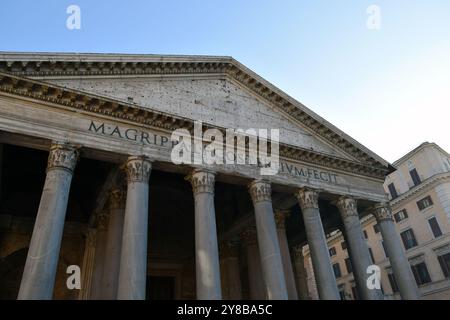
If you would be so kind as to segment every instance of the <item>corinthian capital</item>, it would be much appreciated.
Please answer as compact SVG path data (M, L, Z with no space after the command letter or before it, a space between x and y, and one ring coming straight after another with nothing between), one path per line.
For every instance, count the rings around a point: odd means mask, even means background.
M130 156L125 164L125 168L128 182L148 182L150 175L152 167L150 160L144 156Z
M88 228L87 232L85 233L86 239L86 243L87 247L95 247L96 239L96 229L92 228Z
M303 247L302 245L298 245L294 247L293 246L292 251L295 260L299 259L303 259L304 258L303 253Z
M295 195L297 198L299 202L299 204L302 210L308 208L314 208L318 209L318 201L319 191L317 190L306 188L300 188Z
M113 209L121 209L125 208L126 192L122 189L118 188L114 188L116 189L111 190L110 197L110 208Z
M276 209L275 208L274 213L275 221L277 229L284 229L285 227L285 223L286 219L290 216L290 210Z
M214 193L215 177L215 173L211 171L202 169L195 169L191 174L186 177L186 180L190 181L194 194L201 193Z
M51 145L48 160L47 166L47 170L58 168L62 168L73 172L77 162L79 155L78 148L69 144L56 142Z
M351 216L357 216L358 218L357 205L357 201L354 199L350 197L344 197L344 196L339 198L336 204L339 210L341 215L343 218Z
M373 209L373 213L378 223L379 222L386 220L393 220L391 208L387 202L386 202L376 205Z
M248 189L251 196L253 202L256 203L262 201L271 201L271 186L269 182L262 180L255 180L248 185Z
M97 230L101 230L103 231L107 230L109 219L109 213L107 212L100 212L96 217L95 221L97 229Z

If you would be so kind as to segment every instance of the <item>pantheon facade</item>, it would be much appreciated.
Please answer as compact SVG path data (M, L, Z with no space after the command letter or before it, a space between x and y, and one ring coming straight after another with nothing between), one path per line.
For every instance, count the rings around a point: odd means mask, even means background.
M419 299L418 291L394 225L383 187L384 178L394 169L387 162L294 99L230 57L198 56L88 54L0 53L0 299L308 299L302 249L308 243L320 299L340 299L327 247L326 235L338 228L345 234L359 296L364 299L384 299L381 290L367 284L371 262L359 219L368 214L375 215L403 299ZM277 174L261 176L258 166L231 164L173 164L171 133L178 128L193 132L195 121L202 121L204 129L279 128L280 167ZM79 269L81 286L74 288L68 285Z

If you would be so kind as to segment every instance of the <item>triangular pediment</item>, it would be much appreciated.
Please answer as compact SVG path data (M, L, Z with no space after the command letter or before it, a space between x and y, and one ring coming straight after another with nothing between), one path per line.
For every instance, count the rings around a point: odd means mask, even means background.
M227 79L213 78L198 79L186 78L164 78L146 77L132 78L128 77L112 78L97 78L88 77L81 79L50 79L45 81L61 86L114 99L125 102L132 102L144 108L156 110L223 128L240 129L280 129L280 142L286 144L316 152L350 160L356 160L325 141L322 141L299 122L291 119L269 103L262 101L254 94L246 90L242 86Z
M194 120L201 120L206 123L224 128L280 128L281 142L287 145L375 168L386 172L391 170L387 162L310 110L235 60L229 57L137 55L96 54L62 54L0 53L0 71L31 78L107 98L111 98L151 110L155 110Z

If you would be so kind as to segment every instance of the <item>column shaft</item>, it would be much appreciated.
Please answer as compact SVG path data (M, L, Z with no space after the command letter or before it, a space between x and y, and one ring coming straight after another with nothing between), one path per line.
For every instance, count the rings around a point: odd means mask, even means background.
M146 157L130 157L126 163L127 183L128 183L122 241L118 289L117 298L121 300L144 300L146 291L147 265L148 218L149 185L148 182L151 170L151 163Z
M88 300L91 298L92 280L94 266L95 252L96 230L92 228L89 228L86 235L83 263L81 271L82 273L81 285L81 289L79 295L79 300Z
M93 274L91 294L91 298L95 300L105 299L102 293L102 279L104 271L106 267L106 263L105 259L107 250L107 230L109 218L109 212L100 212L95 218L96 235Z
M195 206L195 233L196 267L196 285L197 299L202 300L221 300L221 291L219 259L217 239L217 234L214 201L214 189L215 177L213 172L202 170L194 170L192 174L187 178L191 183L193 189Z
M318 192L314 190L303 188L296 195L299 201L300 207L301 208L312 262L320 299L327 300L340 300L340 297L331 263L326 239L320 215L318 204Z
M249 287L249 298L252 300L262 300L266 299L265 285L264 280L262 273L261 262L257 241L256 228L253 226L245 230L241 235L242 242L244 243L245 249L245 253L247 261L247 268Z
M294 262L294 266L297 286L298 296L300 300L309 300L310 298L308 290L307 277L307 272L305 266L304 267L303 247L299 246L293 248Z
M255 216L258 244L260 250L261 262L267 293L268 300L287 300L288 298L280 249L271 200L271 187L269 183L260 180L256 180L249 185L249 191L251 195L255 211Z
M340 212L344 226L347 243L347 248L350 258L353 274L358 292L363 300L378 300L382 299L382 294L380 289L369 289L367 285L367 280L368 276L367 272L367 268L372 264L368 248L362 229L357 209L357 204L355 199L345 197L341 197L337 202L337 206Z
M402 299L409 300L416 300L420 299L420 293L417 286L409 263L403 248L398 234L395 228L390 207L386 204L381 204L375 207L374 213L382 235L384 244L399 290Z
M223 281L222 286L223 298L225 299L238 300L242 299L242 294L240 274L239 255L239 250L238 243L229 241L220 245L221 272Z
M282 260L286 284L288 295L288 300L298 300L298 296L297 292L296 283L293 270L292 262L290 254L288 242L286 234L285 223L286 218L288 217L290 213L289 210L275 210L275 219L277 228L277 232Z
M105 265L103 269L102 284L101 283L102 293L102 298L110 300L117 298L118 281L118 277L120 269L120 262L124 220L125 210L125 199L126 195L125 192L119 189L115 189L111 192L110 199L110 210L106 246L105 261Z
M73 173L78 157L78 153L75 148L64 144L54 143L51 147L48 162L46 178L34 227L27 258L19 291L18 299L51 299L53 295L53 291L61 243L70 188Z

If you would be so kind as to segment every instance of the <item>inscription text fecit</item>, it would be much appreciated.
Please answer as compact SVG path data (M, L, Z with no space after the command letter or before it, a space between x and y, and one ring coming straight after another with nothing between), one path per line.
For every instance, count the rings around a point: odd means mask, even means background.
M318 180L324 182L338 184L337 179L338 175L332 172L319 170L306 167L302 167L291 164L288 164L284 162L280 162L280 173L283 173L295 176Z

